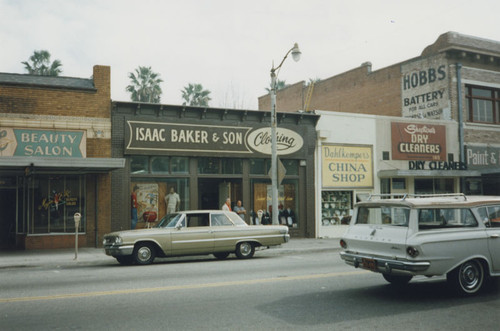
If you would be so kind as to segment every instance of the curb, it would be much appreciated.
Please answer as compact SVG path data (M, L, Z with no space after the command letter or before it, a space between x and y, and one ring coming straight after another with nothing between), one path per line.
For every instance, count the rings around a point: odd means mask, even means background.
M0 270L4 269L25 268L48 267L85 266L107 264L116 262L112 257L105 255L103 248L83 248L79 251L77 260L74 259L75 255L74 250L27 251L20 251L9 253L0 253ZM318 253L328 251L334 253L340 251L337 241L329 239L316 239L319 241L304 241L288 247L288 243L281 246L258 250L257 254L266 256L275 255L287 255L310 254Z

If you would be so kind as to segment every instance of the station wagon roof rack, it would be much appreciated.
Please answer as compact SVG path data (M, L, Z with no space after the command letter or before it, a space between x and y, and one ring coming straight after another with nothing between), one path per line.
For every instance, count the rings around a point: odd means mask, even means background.
M392 194L370 194L367 200L367 201L371 201L373 197L377 197L382 199L386 198L387 199L395 199L399 197L401 197L401 201L405 201L408 198L426 198L447 197L462 197L466 202L467 200L467 196L463 193L459 193L437 194L417 194L401 193L397 194L390 193Z
M389 194L370 194L368 198L367 197L367 201L371 201L373 199L371 198L389 199L394 199L398 197L402 197L402 200L406 199L406 198L408 194L407 193L403 193L397 194L391 193Z

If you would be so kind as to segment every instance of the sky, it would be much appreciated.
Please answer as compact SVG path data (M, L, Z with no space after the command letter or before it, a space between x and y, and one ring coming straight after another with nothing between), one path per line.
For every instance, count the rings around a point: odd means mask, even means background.
M291 56L287 58L278 74L279 79L291 84L312 79L325 79L358 67L365 62L371 62L374 71L418 56L442 34L451 31L482 38L500 41L500 29L499 25L500 1L494 0L298 0L42 0L0 0L0 72L15 73L26 73L22 61L27 61L35 50L48 50L52 56L51 60L60 59L64 77L90 78L94 64L111 66L111 98L115 101L130 101L130 95L125 89L130 82L128 74L140 66L149 67L163 79L161 104L182 105L181 90L190 83L196 83L211 91L210 107L258 109L258 97L265 95L270 83L270 71L273 64L278 65L289 50L298 42L302 55L300 61L294 62Z

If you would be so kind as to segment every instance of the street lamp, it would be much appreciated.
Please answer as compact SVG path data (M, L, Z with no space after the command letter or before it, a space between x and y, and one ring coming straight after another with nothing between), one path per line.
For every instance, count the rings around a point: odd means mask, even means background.
M274 225L279 224L278 217L279 212L278 207L278 194L277 171L277 124L276 101L276 89L277 73L283 64L288 55L291 53L295 62L299 61L301 54L297 43L295 43L293 47L288 51L281 62L278 67L274 68L274 62L271 71L271 139L272 146L271 149L271 167L272 189L272 224Z

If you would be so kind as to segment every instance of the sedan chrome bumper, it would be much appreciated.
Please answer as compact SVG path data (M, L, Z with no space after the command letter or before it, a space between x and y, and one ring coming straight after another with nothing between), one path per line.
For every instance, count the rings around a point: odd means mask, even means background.
M104 247L106 255L111 256L123 256L132 255L134 249L134 245L125 245L123 246L106 246Z
M405 260L404 261L371 256L352 253L350 252L343 251L339 253L341 257L347 264L354 266L356 268L361 268L372 271L382 273L402 273L411 274L421 272L427 270L430 266L430 262L425 261L415 262Z

